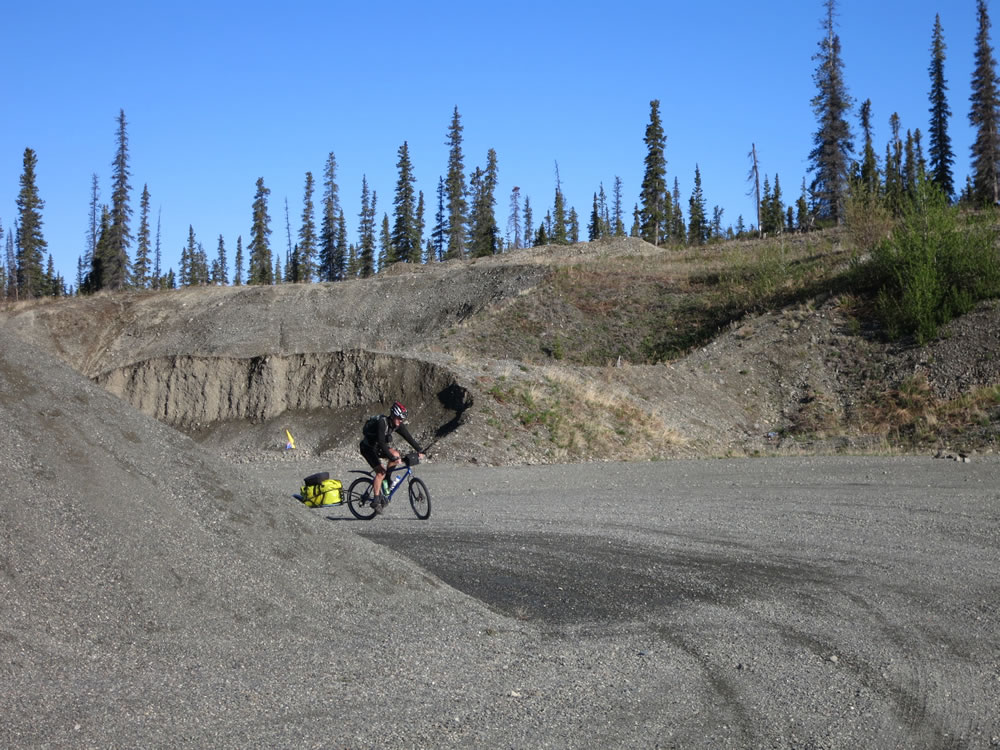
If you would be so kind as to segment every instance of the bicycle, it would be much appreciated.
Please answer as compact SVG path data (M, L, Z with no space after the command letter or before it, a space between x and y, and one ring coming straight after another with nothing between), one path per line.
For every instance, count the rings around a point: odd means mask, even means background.
M389 503L395 493L407 480L408 494L411 507L418 520L427 520L431 512L431 501L430 494L424 482L413 473L413 467L420 462L418 453L410 453L403 456L403 465L394 467L387 472L385 481L389 482L388 492L383 492L382 499L385 504ZM374 471L352 470L351 473L363 475L351 483L347 495L348 508L353 516L360 520L371 520L377 513L372 504L374 498L373 491ZM393 481L389 481L394 472L405 472Z

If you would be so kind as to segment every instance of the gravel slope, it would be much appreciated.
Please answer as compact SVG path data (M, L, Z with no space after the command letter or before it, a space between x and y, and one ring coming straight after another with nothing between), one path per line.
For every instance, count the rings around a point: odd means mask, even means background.
M189 439L144 416L58 363L0 330L0 454L6 477L0 500L0 666L0 747L349 747L988 747L999 742L994 709L1000 699L997 593L998 537L998 464L867 459L611 464L490 469L434 463L420 468L436 496L432 520L418 523L399 502L378 522L352 522L340 508L308 511L289 497L303 472L325 467L344 475L352 462L333 467L278 460L228 465Z

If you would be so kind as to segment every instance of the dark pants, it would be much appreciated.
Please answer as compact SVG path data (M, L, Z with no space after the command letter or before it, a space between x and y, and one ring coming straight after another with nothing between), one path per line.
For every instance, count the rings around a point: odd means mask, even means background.
M369 444L367 441L362 441L359 446L360 453L366 460L373 469L379 469L384 468L381 462L381 458L392 458L388 455L381 455L378 446Z

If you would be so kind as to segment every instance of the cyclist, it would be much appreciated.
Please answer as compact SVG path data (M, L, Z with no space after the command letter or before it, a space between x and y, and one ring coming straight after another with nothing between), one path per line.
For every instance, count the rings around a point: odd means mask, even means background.
M424 457L423 450L410 433L405 424L407 409L402 403L395 401L392 406L388 415L375 416L368 419L363 428L363 439L360 444L360 452L374 471L372 508L378 513L382 513L386 501L382 499L382 484L388 471L399 465L401 458L400 452L391 446L392 434L397 431L419 454L420 458ZM381 458L388 459L387 465L383 466Z

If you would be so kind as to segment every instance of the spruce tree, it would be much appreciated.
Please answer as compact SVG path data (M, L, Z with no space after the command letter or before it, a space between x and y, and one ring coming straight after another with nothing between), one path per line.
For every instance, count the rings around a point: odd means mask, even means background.
M848 184L850 157L853 150L852 137L846 115L852 105L843 77L843 63L839 36L834 32L835 0L825 0L826 16L824 26L825 34L819 45L819 52L812 58L818 62L814 77L818 92L811 102L819 126L813 138L814 146L809 155L810 169L814 176L810 188L815 213L818 218L840 224L843 220Z
M472 238L474 233L476 216L475 215L483 174L483 169L478 166L469 174L467 193L467 200L470 207L468 219L467 248L470 253L474 251L473 242Z
M863 154L859 177L861 186L868 195L873 196L877 194L880 188L881 178L879 172L877 158L874 150L871 117L872 102L869 98L860 107L860 122L864 139Z
M623 184L620 177L616 175L613 189L612 200L612 230L615 237L621 238L626 236L625 228L623 218Z
M45 291L45 295L55 297L62 296L63 290L62 280L55 271L53 258L50 252L47 258L47 263L44 275Z
M928 166L924 154L922 142L923 138L922 132L918 127L913 132L914 144L914 153L918 175L918 179L925 179L928 173Z
M92 180L91 195L88 226L86 240L86 246L83 258L83 264L86 274L92 266L93 256L96 249L99 231L101 210L101 205L99 197L99 179L97 173L92 173Z
M77 294L81 293L83 287L83 283L86 273L86 266L85 268L83 257L79 256L77 260L77 274L76 278ZM4 294L3 289L0 289L0 297Z
M525 246L528 247L533 246L533 217L530 199L529 195L524 197L523 222L525 237Z
M696 163L694 181L694 188L689 200L688 233L688 243L694 245L702 245L707 241L709 230L705 208L705 201L702 190L700 170Z
M602 181L599 186L598 199L598 213L600 222L599 227L601 237L607 237L610 233L611 224L610 219L610 212L608 206L607 196Z
M181 286L189 287L197 284L199 277L198 248L195 233L192 225L189 225L189 230L188 241L182 252L179 277L179 282Z
M654 245L659 245L664 238L667 219L667 201L665 148L666 140L659 114L659 100L651 100L650 105L650 121L646 128L644 140L647 147L647 153L644 161L645 169L640 191L640 237Z
M498 168L496 151L490 148L487 155L487 164L485 170L477 169L477 176L471 220L470 244L471 254L475 257L485 257L499 252L499 232L495 215L495 191L498 180Z
M724 239L724 234L722 228L724 209L715 204L712 211L712 217L710 233L710 239L715 240L720 240Z
M345 216L342 207L339 211L337 223L337 235L333 269L335 276L335 280L342 280L346 277L349 251L349 246L347 238L347 228Z
M157 289L162 289L164 284L163 277L161 270L161 211L158 211L158 216L156 236L154 250L154 254L152 280L153 287Z
M182 245L179 263L179 282L182 287L190 286L192 260L188 245Z
M904 152L904 145L900 135L901 129L901 123L898 113L893 113L890 118L890 139L886 146L884 192L888 205L895 214L902 214L905 192L905 184L903 172Z
M274 281L274 276L272 268L272 256L269 240L271 234L270 221L268 210L268 197L271 191L265 187L263 177L259 177L256 183L256 189L252 212L252 222L250 238L248 245L249 260L247 278L247 283L254 285L271 285Z
M683 242L687 232L685 221L681 205L681 197L678 178L675 177L672 193L672 205L670 221L670 236L676 238L678 243Z
M359 233L358 272L361 277L366 278L372 276L375 271L375 197L369 190L366 175L363 176L361 199L361 210L359 216Z
M297 242L286 253L284 271L282 282L297 283L302 281L301 275L301 260L299 254L299 246Z
M305 177L304 197L302 217L299 232L298 250L296 257L298 262L295 271L295 280L307 283L312 281L316 273L316 266L317 244L313 199L314 189L314 179L312 173L307 171Z
M548 237L550 242L563 245L568 243L568 235L566 217L566 211L564 194L561 189L561 181L558 164L556 161L555 166L555 194L552 215L552 220L548 228Z
M392 242L392 236L388 214L384 212L379 235L379 249L377 265L377 270L384 270L396 255L395 249Z
M241 286L243 283L243 258L242 235L238 235L237 242L236 251L234 259L234 273L233 282L234 286Z
M144 184L140 202L140 221L137 239L137 248L133 269L132 286L141 289L147 288L150 284L150 238L149 214L150 202L149 186Z
M444 178L439 177L437 192L437 210L435 214L435 223L431 235L431 241L434 248L434 259L438 261L444 260L445 250L447 243L447 216L445 208L445 199L446 191Z
M19 295L26 298L43 296L47 293L42 265L47 249L47 244L42 231L43 222L41 212L44 207L44 202L40 197L36 183L37 158L32 148L26 148L23 157L23 169L20 181L20 189L16 202L18 211L16 273Z
M107 205L102 205L96 244L92 259L91 267L84 281L82 291L90 295L104 288L105 273L104 269L106 261L109 255L110 231L111 224L110 213Z
M346 278L358 278L360 271L360 261L359 261L357 248L354 243L349 244L346 268Z
M464 257L466 248L467 207L462 147L462 134L463 128L457 106L455 106L446 143L449 147L447 175L445 179L445 190L447 209L447 238L445 256L450 259Z
M5 246L5 254L8 273L6 296L15 300L19 298L19 291L15 245L13 234L8 227Z
M972 166L973 200L980 204L996 205L1000 198L1000 176L997 171L1000 164L1000 99L998 93L999 82L996 71L996 64L990 39L991 24L985 0L977 0L978 29L975 47L975 67L972 78L969 120L975 131L975 138L971 148Z
M758 215L759 227L759 231L761 236L767 235L773 233L770 210L771 198L771 190L768 176L765 174L760 206Z
M416 263L421 263L423 260L423 240L426 223L425 219L426 205L423 191L418 191L418 197L414 235L413 252L409 262Z
M775 177L771 208L776 233L780 233L784 231L785 227L785 215L779 176L776 172Z
M548 244L548 239L545 227L545 223L540 223L540 224L534 240L534 246L541 247Z
M130 190L128 160L128 142L124 110L119 110L117 139L118 145L112 171L111 222L107 250L108 256L104 263L102 286L109 289L116 290L125 287L129 278L129 249L132 239L130 225L132 210L129 203Z
M392 252L388 258L389 262L419 262L420 246L417 224L415 185L416 180L409 154L408 144L406 140L399 148L397 161L398 177L394 199L394 218L391 235Z
M225 245L224 237L220 234L218 238L217 253L216 260L213 267L215 271L211 283L224 286L229 284L228 271L228 262Z
M514 249L520 249L523 245L522 228L521 222L520 189L518 186L514 186L511 191L509 205L508 228L508 244Z
M916 140L913 133L908 129L904 149L903 174L904 193L910 198L915 197L919 170L916 152Z
M555 193L551 227L550 241L554 244L564 245L568 243L568 235L566 219L565 202L563 194L557 183Z
M322 216L320 236L320 253L318 274L321 281L334 281L341 280L344 274L346 259L342 252L338 257L337 235L338 231L338 217L343 213L339 204L339 188L336 181L336 158L334 152L330 152L324 170L324 191L322 203Z
M801 186L800 195L796 202L796 226L799 231L803 232L810 228L812 224L812 217L810 213L807 198L807 192L805 178L803 178Z
M761 219L761 230L764 234L773 235L779 234L784 230L785 214L781 192L779 175L775 176L773 190L765 174L764 194Z
M948 120L952 114L947 101L947 83L944 73L945 53L946 49L939 14L935 18L935 22L932 35L931 62L929 69L931 84L929 98L930 102L929 169L930 178L951 201L954 192L954 180L952 170L954 159L948 127Z
M198 285L209 285L211 278L207 254L202 243L199 241L196 247L196 251L194 257L194 283Z
M597 195L596 191L593 195L593 201L590 219L588 226L588 241L595 241L601 239L602 233L601 229L602 225Z

